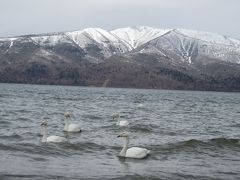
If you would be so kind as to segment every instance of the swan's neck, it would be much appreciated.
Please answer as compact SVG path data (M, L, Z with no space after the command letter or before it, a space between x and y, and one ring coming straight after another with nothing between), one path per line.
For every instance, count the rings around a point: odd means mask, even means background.
M120 116L119 118L118 116L116 125L119 125L120 123Z
M69 123L68 118L65 118L65 124L64 129L67 130L68 130L69 126Z
M126 156L126 152L128 148L129 141L129 137L126 137L126 140L124 145L120 153L119 152L119 156L125 157Z
M42 142L46 142L47 140L47 127L44 127L43 133Z

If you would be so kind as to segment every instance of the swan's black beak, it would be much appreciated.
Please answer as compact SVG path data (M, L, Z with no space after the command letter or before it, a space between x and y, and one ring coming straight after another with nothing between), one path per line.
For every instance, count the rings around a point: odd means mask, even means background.
M121 137L121 135L118 135L117 138Z

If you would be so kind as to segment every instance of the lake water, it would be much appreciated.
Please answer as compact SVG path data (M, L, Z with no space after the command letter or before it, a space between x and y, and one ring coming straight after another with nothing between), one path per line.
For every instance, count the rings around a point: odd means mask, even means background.
M225 180L240 179L240 93L206 92L186 91L148 90L60 86L26 85L10 84L0 84L0 179L34 180L41 179L162 179L184 180L189 179L220 179ZM116 136L123 131L128 131L130 135L130 146L144 147L151 150L151 155L142 160L118 158L118 154L121 150L125 140ZM71 120L80 124L83 131L79 133L63 133L63 115L64 111L70 111L76 116ZM63 136L67 138L69 142L57 144L41 142L42 132L41 123L44 119L48 119L48 134ZM119 112L122 120L127 120L131 123L127 129L119 128L110 116L115 112Z

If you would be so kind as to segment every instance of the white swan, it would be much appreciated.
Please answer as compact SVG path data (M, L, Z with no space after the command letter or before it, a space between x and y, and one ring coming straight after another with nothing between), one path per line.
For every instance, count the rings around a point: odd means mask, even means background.
M145 158L149 153L150 155L150 150L143 148L136 147L132 147L128 149L129 140L129 136L127 132L124 132L117 136L118 137L123 137L127 140L126 141L123 147L123 148L119 154L120 157L135 158L140 159Z
M47 136L47 127L48 125L46 121L45 120L42 124L41 122L41 125L44 129L43 137L42 138L42 142L49 142L58 143L67 141L67 139L63 137L53 135L51 136Z
M120 120L120 115L117 113L113 113L112 117L114 121L115 120L117 119L117 121L116 125L118 126L125 127L129 125L129 122L126 120Z
M69 112L65 112L64 114L65 118L65 122L64 131L69 132L81 132L81 130L80 125L72 123L71 122L70 124L68 119L72 116L71 115Z

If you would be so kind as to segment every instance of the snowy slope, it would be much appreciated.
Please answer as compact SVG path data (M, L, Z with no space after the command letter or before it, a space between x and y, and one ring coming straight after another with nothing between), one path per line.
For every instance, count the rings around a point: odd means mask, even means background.
M88 28L80 31L78 31L70 32L66 33L74 42L83 48L84 48L89 44L96 42L97 43L107 43L109 42L118 43L122 41L118 38L112 35L108 32L102 29L98 28Z
M52 46L56 45L60 43L70 43L70 42L66 37L64 34L57 34L55 35L46 35L31 37L32 40L36 43L42 46Z
M225 61L235 63L240 63L240 46L238 46L238 43L232 43L233 41L229 38L218 35L215 35L211 33L196 33L196 31L181 31L177 29L170 31L166 34L150 41L143 47L137 50L141 53L152 53L161 55L166 56L172 59L176 59L190 63L194 63L198 58L202 57L206 57ZM238 42L237 40L234 42Z
M218 44L227 45L231 46L240 47L240 40L234 39L227 36L225 36L214 33L199 31L190 30L186 29L177 29L174 31L176 31L182 34L193 38L196 39L208 42L209 43Z
M89 45L93 44L97 46L104 51L101 52L107 57L113 54L119 54L124 53L129 51L130 49L129 45L123 42L120 38L109 32L99 28L88 28L81 31L77 31L71 32L66 33L66 35L76 43L80 47L84 49L86 49Z
M165 29L160 29L149 27L141 26L143 27L129 28L131 27L117 29L110 31L111 33L116 35L117 36L125 42L130 45L132 49L134 49L143 44L166 33L169 31L170 31L170 29L164 30Z
M183 29L178 29L174 30L178 35L179 39L182 39L182 41L187 40L185 39L190 38L188 42L195 42L197 45L195 50L198 52L198 56L206 56L206 57L218 59L229 62L236 63L240 64L240 42L239 40L213 33L207 32L196 31ZM182 43L183 47L184 47L185 43Z

